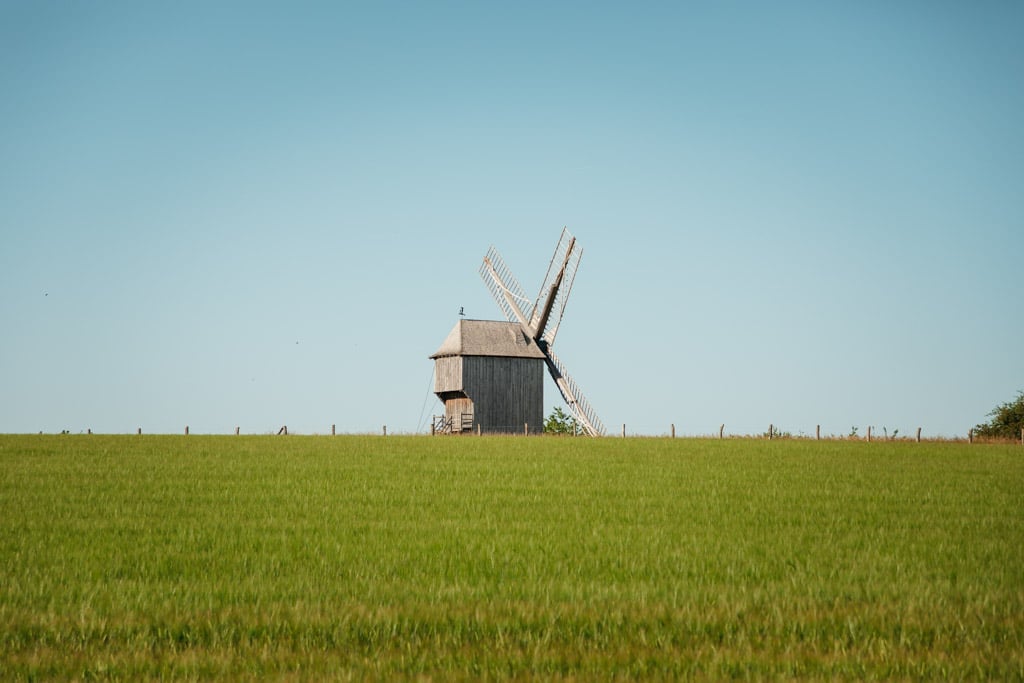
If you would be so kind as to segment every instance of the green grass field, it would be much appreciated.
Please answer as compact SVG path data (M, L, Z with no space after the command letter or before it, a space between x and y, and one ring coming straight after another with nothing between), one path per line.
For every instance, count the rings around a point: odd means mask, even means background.
M631 678L1024 679L1024 447L1009 445L889 442L539 438L90 436L0 436L0 679L284 678L583 679Z

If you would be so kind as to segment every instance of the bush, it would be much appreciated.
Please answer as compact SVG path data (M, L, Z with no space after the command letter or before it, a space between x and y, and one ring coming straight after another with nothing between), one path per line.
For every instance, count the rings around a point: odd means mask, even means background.
M564 412L561 407L556 407L545 422L544 428L544 432L550 434L562 434L575 435L579 433L579 425L576 418Z
M988 414L992 418L989 422L977 425L974 429L975 434L982 437L1015 439L1020 437L1021 431L1024 426L1024 392L1020 392L1014 401L1003 403Z

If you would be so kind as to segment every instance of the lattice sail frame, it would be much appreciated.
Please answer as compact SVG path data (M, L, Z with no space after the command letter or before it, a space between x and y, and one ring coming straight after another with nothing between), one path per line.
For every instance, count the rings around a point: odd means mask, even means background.
M490 246L479 272L485 284L509 321L523 324L524 320L529 320L533 315L533 306L519 283L511 271L505 264L494 246ZM522 318L515 312L518 306Z
M565 308L583 252L582 248L576 244L575 239L564 227L536 300L531 317L531 327L537 331L539 339L546 341L549 345L553 344L564 313ZM547 297L561 274L561 280L555 295L555 299L547 319L547 323L544 330L537 329Z
M572 411L578 422L590 436L603 436L606 432L605 427L575 381L568 373L563 363L556 357L549 347L545 353L547 358L549 371L565 401Z

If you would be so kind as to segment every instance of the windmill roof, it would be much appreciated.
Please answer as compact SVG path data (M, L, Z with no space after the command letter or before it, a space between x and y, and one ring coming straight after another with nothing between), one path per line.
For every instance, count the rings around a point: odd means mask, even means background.
M544 359L544 355L533 340L526 335L518 323L495 321L460 319L453 328L439 349L429 357L433 359L451 356L489 356Z

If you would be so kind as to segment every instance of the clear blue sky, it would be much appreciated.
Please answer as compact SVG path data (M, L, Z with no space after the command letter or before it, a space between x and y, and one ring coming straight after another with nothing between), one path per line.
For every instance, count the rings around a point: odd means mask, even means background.
M1019 2L681 3L270 3L2 2L0 23L0 431L202 432L327 432L416 431L442 406L430 393L433 353L459 316L500 317L476 271L489 244L495 245L531 295L539 284L563 224L586 250L555 348L611 431L695 434L764 432L770 422L790 432L847 434L852 426L959 436L1024 387L1024 6ZM561 402L548 382L548 409Z

